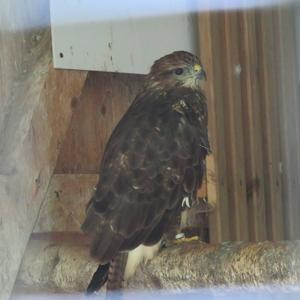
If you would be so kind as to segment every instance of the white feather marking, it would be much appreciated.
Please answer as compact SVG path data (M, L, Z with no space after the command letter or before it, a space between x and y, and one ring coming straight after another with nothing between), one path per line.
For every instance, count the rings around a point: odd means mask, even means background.
M180 102L181 106L185 108L187 106L184 100L180 100Z
M141 189L141 187L134 185L132 185L133 189L137 190Z
M136 270L140 263L144 261L144 260L147 261L153 258L159 250L160 249L161 241L158 242L158 243L152 246L149 246L141 245L131 251L129 251L126 265L125 269L124 278L126 280L132 276L133 276Z
M190 201L189 197L184 197L182 201L182 207L187 206L188 208L192 207L190 205L189 199Z

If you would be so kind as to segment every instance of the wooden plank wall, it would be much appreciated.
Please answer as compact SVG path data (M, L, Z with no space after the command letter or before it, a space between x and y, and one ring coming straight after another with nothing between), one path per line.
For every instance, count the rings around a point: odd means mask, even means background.
M209 222L210 243L231 240L256 241L267 240L281 240L285 238L297 238L300 232L297 214L300 208L299 191L300 166L299 153L300 145L298 112L300 111L296 77L295 45L292 9L272 8L271 9L222 12L206 12L199 15L200 56L209 77L205 89L208 98L210 139L212 145L213 155L207 159L207 183L198 195L208 195L209 200L216 208L210 213ZM73 101L74 112L70 127L60 153L55 174L97 174L105 145L111 132L132 101L142 85L143 76L136 75L90 72L81 97ZM94 181L86 184L91 187Z
M263 152L263 168L266 185L265 186L266 218L267 226L267 238L276 240L283 238L283 220L282 197L282 180L280 170L281 159L280 148L280 130L278 104L279 100L276 89L275 66L276 62L274 49L275 49L274 29L272 26L272 11L259 11L256 16L257 22L258 60L258 79L260 86L260 91L259 95L261 105L260 109L262 113L262 134L264 143Z
M71 118L72 110L70 106L71 100L80 93L86 77L86 72L76 71L54 70L51 61L51 39L49 27L49 4L47 0L35 1L25 1L12 0L8 1L0 1L0 123L0 285L1 289L0 296L1 300L9 299L25 249L36 220L55 166L59 150L59 146L63 140Z
M209 134L211 146L213 152L213 156L209 156L207 160L207 192L209 197L209 201L214 204L214 209L211 213L209 218L210 238L211 242L216 242L224 240L230 240L229 217L229 201L226 176L226 157L224 149L225 147L225 138L223 106L224 104L222 97L223 91L222 86L223 77L220 70L222 56L221 51L221 36L219 28L221 27L221 13L207 13L199 15L199 27L201 51L200 55L208 75L208 83L205 88L205 91L208 99L209 129Z
M213 152L213 156L207 161L208 177L208 197L217 205L210 217L210 241L217 242L228 240L247 240L256 241L268 239L273 240L298 237L300 232L298 219L295 214L300 211L299 164L299 105L295 49L294 20L292 8L275 7L271 9L222 12L207 12L199 14L200 56L208 75L206 90L209 108L209 128Z
M245 173L248 191L245 196L253 201L247 202L248 218L249 224L249 236L250 240L264 240L266 237L266 224L265 199L264 195L265 185L263 173L263 142L262 135L258 133L262 127L262 120L260 112L259 87L259 80L257 76L258 58L256 50L258 42L256 39L256 15L254 11L246 11L239 14L239 21L241 25L239 28L239 32L241 39L240 53L241 55L241 63L245 70L248 70L248 76L242 76L241 81L241 87L243 91L242 100L242 111L244 134L244 150L245 164ZM250 191L251 187L255 187L256 184L259 184L259 189L254 189Z
M72 231L80 232L80 225L83 221L85 216L85 208L88 201L98 180L98 174L101 160L105 146L112 131L127 109L140 89L142 88L144 76L140 75L120 74L100 72L89 72L84 86L80 98L74 98L72 104L73 110L72 119L60 152L54 174L47 193L46 199L40 211L39 218L34 229L34 233L43 234L50 232L57 232L64 233ZM207 194L205 182L200 190L199 188L198 196L204 198Z
M273 25L275 30L276 46L275 58L276 62L275 72L277 81L277 90L279 97L279 102L280 120L281 124L280 129L281 138L282 168L283 180L282 184L283 190L285 225L285 235L287 239L300 239L300 220L299 216L300 208L300 199L299 195L300 185L300 121L300 102L298 81L297 73L300 71L296 69L297 63L295 42L295 26L293 16L293 7L281 7L273 11Z
M55 174L96 174L98 173L103 152L108 139L112 131L127 109L143 83L143 75L135 75L97 72L89 72L81 97L77 99L73 103L74 111L70 125L58 159Z

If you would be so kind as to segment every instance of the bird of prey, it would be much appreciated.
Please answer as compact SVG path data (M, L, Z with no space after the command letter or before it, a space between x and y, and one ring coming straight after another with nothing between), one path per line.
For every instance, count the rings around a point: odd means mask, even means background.
M184 206L190 206L191 202L196 198L197 190L201 184L205 165L205 158L210 150L207 128L207 110L206 99L201 88L201 83L207 76L198 58L193 54L183 51L176 51L155 61L149 73L146 77L144 86L114 130L106 146L101 164L99 181L96 190L87 207L85 220L82 226L83 231L89 233L92 238L91 255L99 259L101 266L98 270L103 284L106 280L109 265L120 252L133 250L141 245L148 246L157 245L164 233L166 225ZM126 267L129 273L134 273L130 266ZM145 254L139 253L141 259ZM137 265L137 260L132 264Z

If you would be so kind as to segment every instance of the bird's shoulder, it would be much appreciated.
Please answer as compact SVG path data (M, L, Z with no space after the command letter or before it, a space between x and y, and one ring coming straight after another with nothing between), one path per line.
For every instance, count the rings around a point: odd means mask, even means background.
M174 139L178 134L177 139L185 139L185 135L187 130L202 139L201 144L209 149L209 145L207 131L207 111L206 100L203 94L186 88L177 88L170 91L146 91L139 94L122 118L114 130L107 144L103 159L103 163L108 160L114 160L116 153L122 153L129 152L134 153L139 152L140 154L144 153L146 144L150 148L155 146L160 147L168 147L168 145L174 143ZM155 158L159 161L159 156Z

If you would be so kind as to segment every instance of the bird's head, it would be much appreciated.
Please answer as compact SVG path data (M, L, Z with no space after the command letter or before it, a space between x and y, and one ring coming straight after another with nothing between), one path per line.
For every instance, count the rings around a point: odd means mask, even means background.
M185 87L190 88L194 90L199 90L201 87L201 81L206 80L206 74L197 56L185 51L177 51L156 60L151 68L150 72L147 76L147 83L145 87L160 90L167 90L171 89L175 87Z

